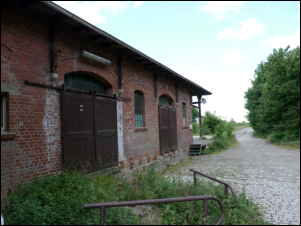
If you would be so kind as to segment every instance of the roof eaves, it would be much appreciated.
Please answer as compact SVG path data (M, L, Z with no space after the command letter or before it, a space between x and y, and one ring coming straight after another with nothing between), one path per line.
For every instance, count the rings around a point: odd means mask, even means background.
M137 54L147 59L153 63L158 65L159 66L175 75L191 84L191 85L195 86L196 89L202 91L203 95L209 95L213 94L202 87L193 82L177 73L164 65L148 56L136 49L120 40L104 31L98 28L86 21L74 14L65 9L58 5L50 1L41 1L46 5L47 5L56 10L73 19L92 30L96 31L96 32L105 37L132 51Z

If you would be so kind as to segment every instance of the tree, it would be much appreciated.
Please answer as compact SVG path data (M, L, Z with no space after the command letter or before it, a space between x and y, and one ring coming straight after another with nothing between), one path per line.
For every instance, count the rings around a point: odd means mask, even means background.
M255 71L255 78L252 82L252 86L245 94L246 101L245 108L249 110L248 119L253 129L257 132L263 134L276 133L288 140L300 139L300 47L290 50L289 45L287 48L278 50L274 49L272 54L268 55L267 62L261 62Z
M196 123L196 118L200 117L199 116L199 112L196 108L192 107L192 122Z
M208 111L206 111L205 114L205 116L203 120L203 124L202 126L203 128L206 127L212 132L215 132L215 129L217 125L223 122L224 121L219 118L218 118L213 114Z

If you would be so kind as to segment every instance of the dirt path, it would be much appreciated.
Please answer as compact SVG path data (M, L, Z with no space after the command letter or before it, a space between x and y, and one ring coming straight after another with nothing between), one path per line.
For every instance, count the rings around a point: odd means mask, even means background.
M204 173L224 180L231 183L238 192L244 187L249 198L252 198L254 202L260 204L266 211L265 217L269 221L276 224L293 224L300 225L300 150L291 150L285 149L269 144L263 139L252 138L253 129L246 128L235 132L236 137L239 142L236 146L228 150L222 152L216 155L201 156L193 157L196 160L182 171L183 179L189 177L190 179L192 174L188 170L192 168Z

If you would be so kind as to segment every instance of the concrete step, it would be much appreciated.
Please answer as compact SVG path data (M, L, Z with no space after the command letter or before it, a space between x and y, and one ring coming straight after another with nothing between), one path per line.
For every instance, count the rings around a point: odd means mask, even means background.
M202 145L203 144L190 144L190 148L200 148Z

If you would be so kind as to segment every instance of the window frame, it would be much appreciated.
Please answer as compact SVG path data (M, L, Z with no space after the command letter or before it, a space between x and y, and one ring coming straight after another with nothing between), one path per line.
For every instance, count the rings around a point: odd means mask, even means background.
M135 116L135 126L136 128L140 128L145 127L145 116L144 105L145 107L144 100L144 93L138 90L135 90L134 93L134 100ZM136 102L136 93L140 95L141 95L141 102ZM141 114L137 114L136 110L138 109L136 104L141 104L141 106L139 110L141 110ZM136 119L136 115L142 115L142 120ZM139 111L138 113L140 113ZM141 124L142 122L142 126Z
M98 92L96 93L108 94L108 87L99 79L87 73L79 72L70 72L72 73L65 74L64 79L65 84L67 88L69 88L79 90L90 91L90 89L94 90L96 90L91 88L95 88L94 86L98 87L102 89L102 92ZM86 89L86 87L83 90L83 86L88 86L90 85L90 88ZM76 82L79 87L76 87ZM70 86L71 84L71 88Z
M182 123L183 127L187 127L187 109L186 104L184 101L182 104Z
M3 118L3 126L1 126L1 132L3 131L7 131L7 96L3 93L1 93L1 103L2 101L1 105L2 117L1 121Z
M164 94L160 96L159 99L159 104L162 105L171 106L172 101L166 96L168 95L164 95ZM168 102L168 104L165 103Z

